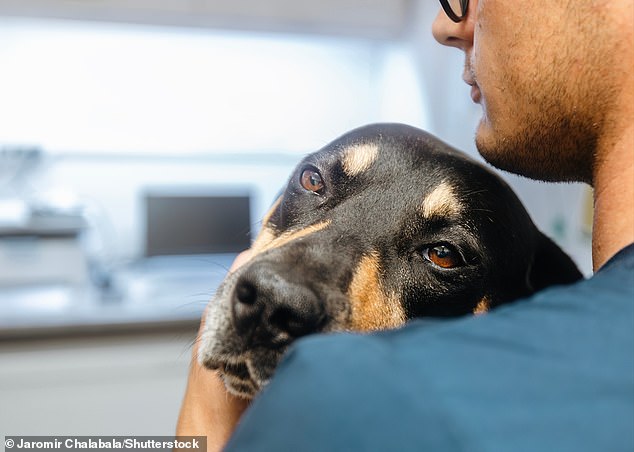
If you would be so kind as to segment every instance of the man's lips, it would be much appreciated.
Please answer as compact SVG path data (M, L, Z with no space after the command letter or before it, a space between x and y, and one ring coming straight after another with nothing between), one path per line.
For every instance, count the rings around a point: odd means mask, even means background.
M479 103L481 99L482 95L479 87L476 82L475 75L470 66L467 62L465 65L465 69L463 75L463 81L471 87L471 97L474 103Z
M472 86L471 84L471 92L470 92L472 100L475 103L480 103L481 97L481 92L477 84L473 84Z

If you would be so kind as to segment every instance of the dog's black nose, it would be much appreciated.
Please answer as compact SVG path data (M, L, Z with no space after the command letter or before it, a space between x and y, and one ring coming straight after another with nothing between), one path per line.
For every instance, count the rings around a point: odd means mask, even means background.
M284 346L295 338L319 331L325 316L325 310L323 304L313 290L300 284L290 281L282 276L269 265L255 265L238 279L234 291L232 305L233 322L238 334L254 343L267 346Z

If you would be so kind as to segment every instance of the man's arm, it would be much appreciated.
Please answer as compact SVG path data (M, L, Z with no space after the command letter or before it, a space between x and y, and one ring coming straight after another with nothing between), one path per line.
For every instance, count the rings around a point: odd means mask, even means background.
M176 432L177 436L207 436L207 444L208 450L220 450L226 443L236 426L240 417L248 405L248 401L228 393L217 372L202 367L198 362L198 348L205 321L204 313L197 337L193 348L187 386L177 423ZM234 262L229 272L236 269L251 257L248 251L240 254Z
M234 430L241 415L248 405L247 401L234 396L227 392L221 380L215 371L211 371L201 367L193 356L190 368L187 387L177 425L176 432L177 436L207 436L207 444L208 450L221 450Z

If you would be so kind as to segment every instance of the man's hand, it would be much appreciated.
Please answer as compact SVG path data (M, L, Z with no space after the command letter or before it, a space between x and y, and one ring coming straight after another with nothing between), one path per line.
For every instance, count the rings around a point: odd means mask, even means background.
M209 370L199 365L197 358L199 341L204 328L205 316L204 313L193 350L187 386L176 429L176 436L207 436L207 447L210 451L222 449L228 440L244 411L248 405L248 401L229 394L216 371ZM236 258L229 272L233 271L250 259L251 255L250 251L245 251Z

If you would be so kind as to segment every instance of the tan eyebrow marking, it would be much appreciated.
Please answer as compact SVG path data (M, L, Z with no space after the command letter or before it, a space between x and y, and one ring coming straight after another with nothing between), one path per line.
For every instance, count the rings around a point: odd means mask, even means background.
M490 301L488 297L484 296L478 303L476 307L474 308L473 313L475 315L482 315L488 312L490 308Z
M251 250L254 255L259 253L262 249L274 239L277 235L273 229L269 224L270 219L280 205L282 200L283 196L280 196L273 204L266 214L264 216L262 222L262 227L258 235L251 246Z
M422 213L425 218L450 216L455 215L461 212L463 207L455 194L453 187L448 183L443 181L430 193L424 198L422 206Z
M298 230L288 231L276 236L275 232L269 227L265 227L252 247L252 258L259 254L269 250L281 247L295 240L297 240L324 229L330 225L330 219Z
M251 246L251 250L254 255L261 253L267 245L271 243L275 239L276 235L274 231L268 225L264 225L260 231L256 239Z
M377 158L379 149L377 145L372 143L362 143L349 146L344 152L342 162L343 171L350 177L358 175L370 168Z
M381 285L379 278L380 265L377 253L372 253L362 258L355 272L348 290L348 295L351 305L350 329L357 331L370 331L397 327L404 324L406 316L401 303L395 294L386 294Z

